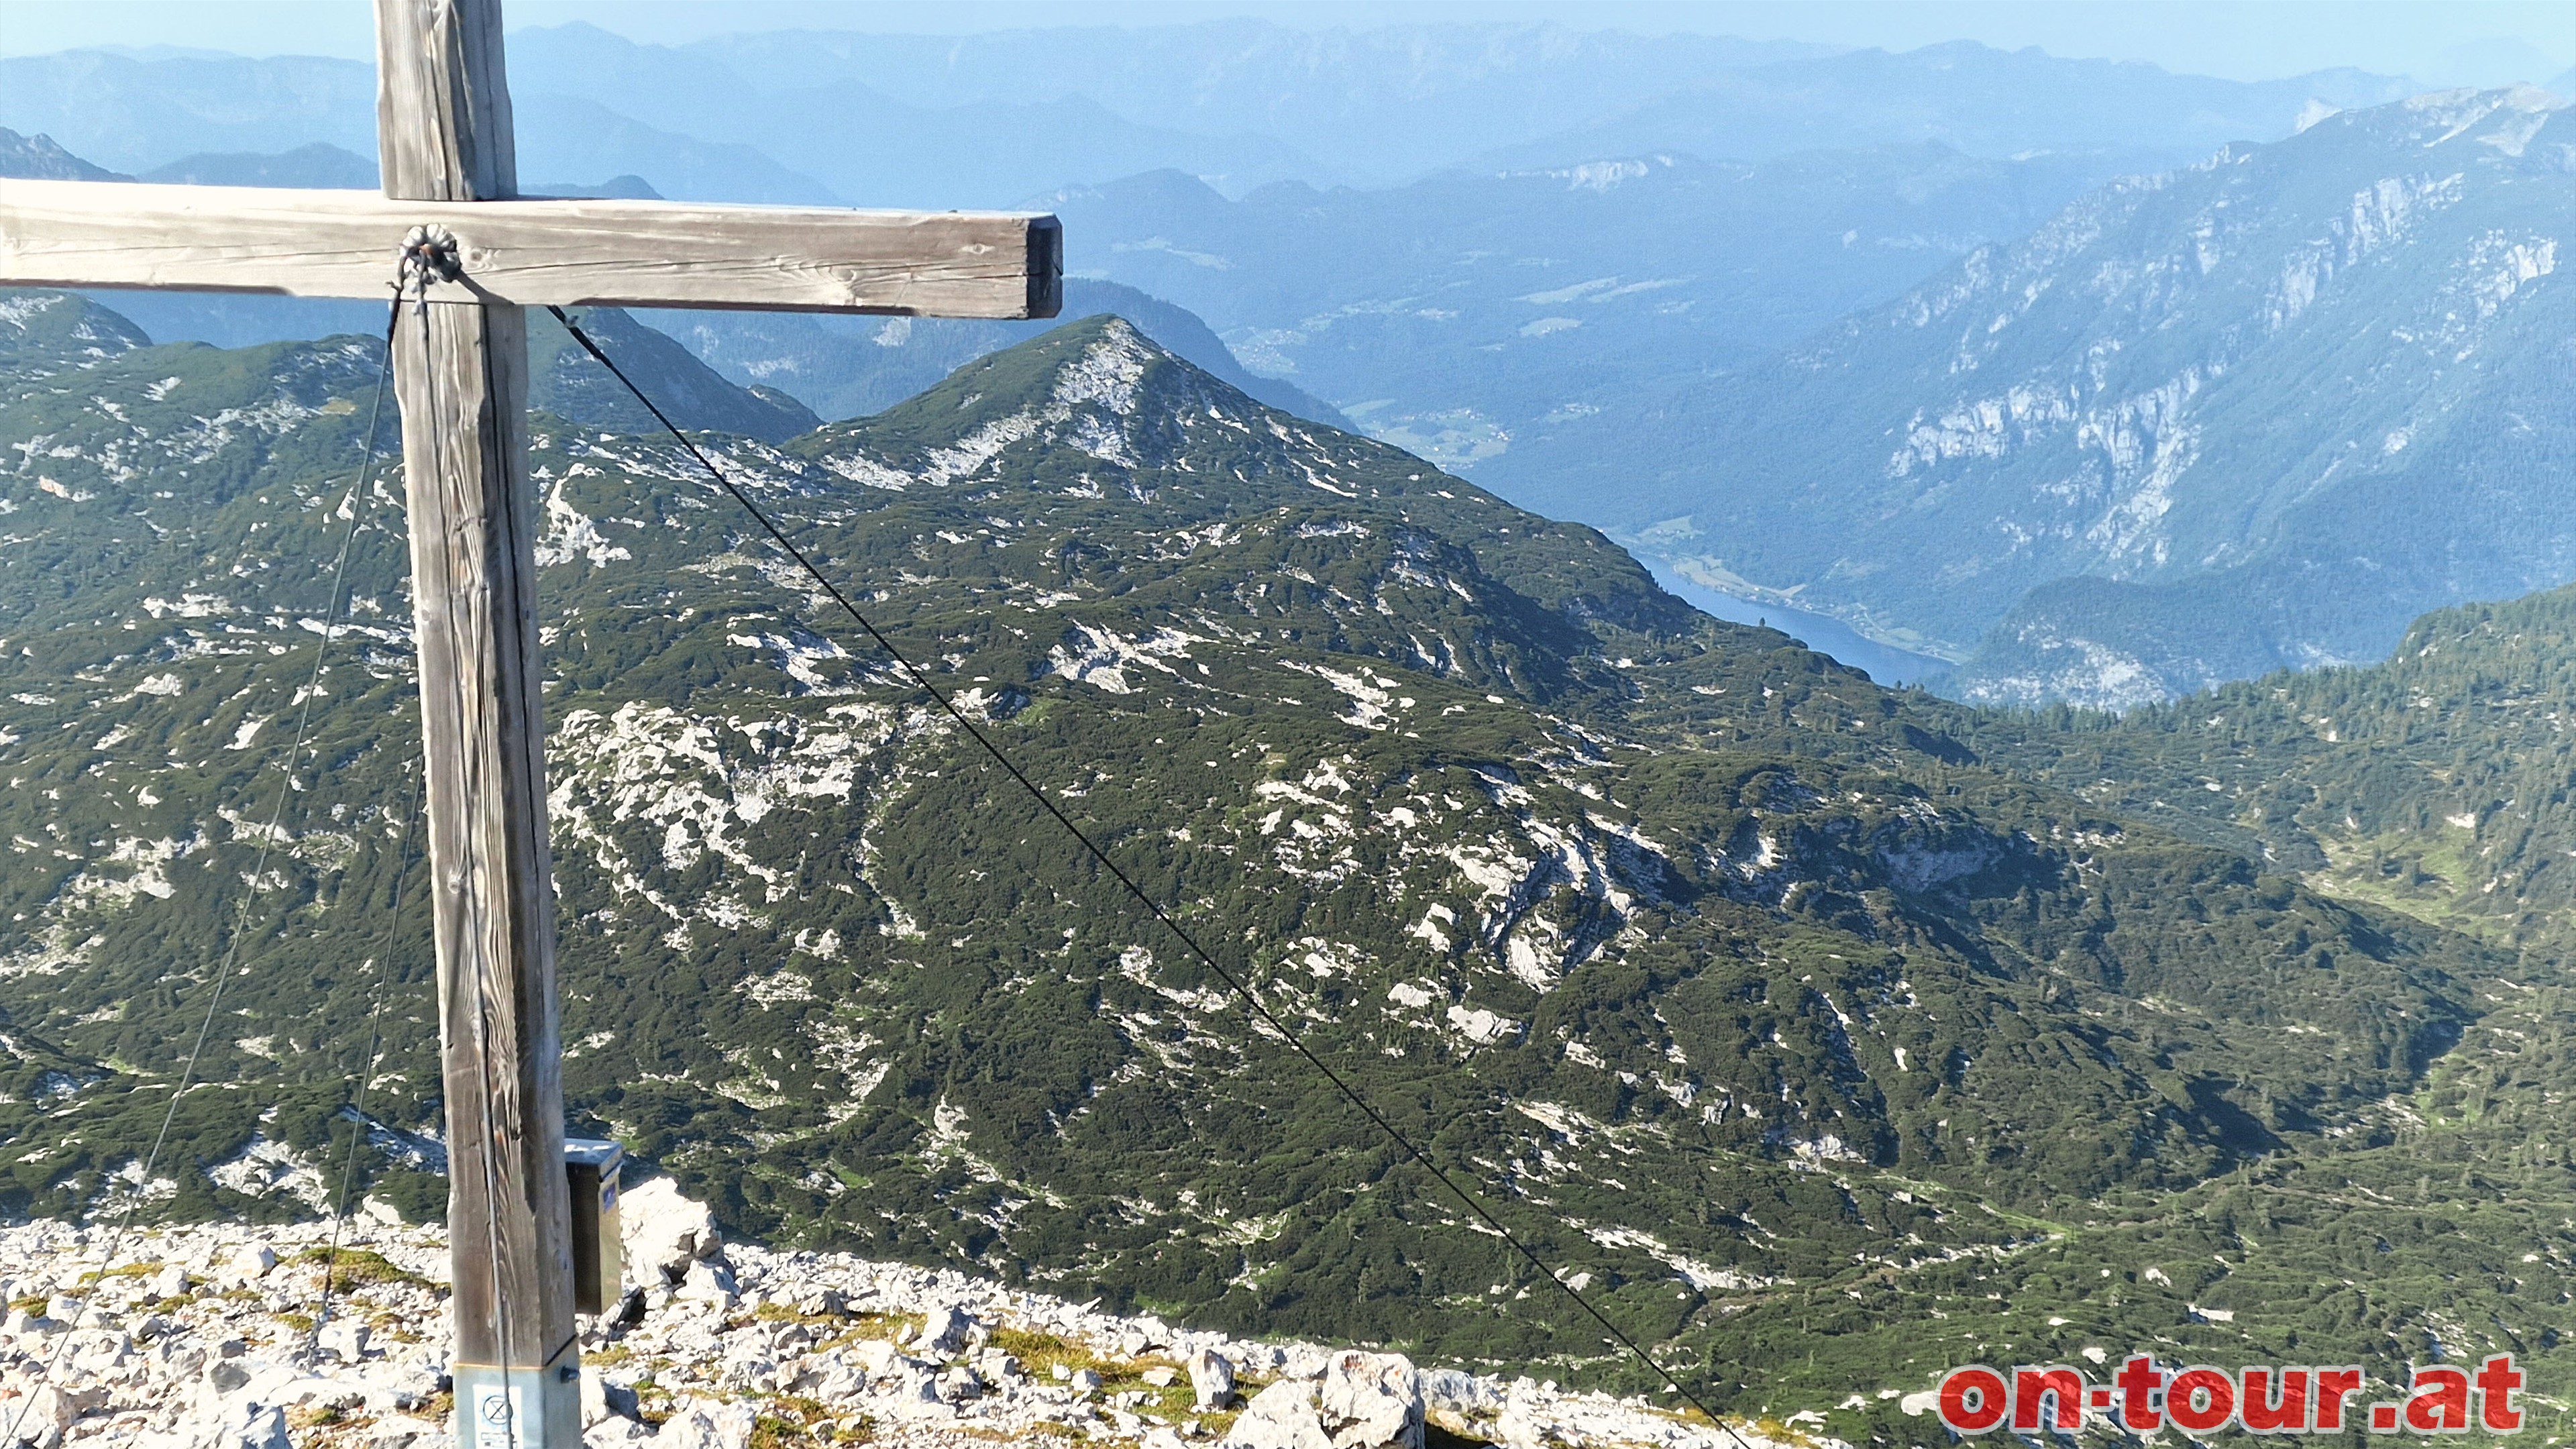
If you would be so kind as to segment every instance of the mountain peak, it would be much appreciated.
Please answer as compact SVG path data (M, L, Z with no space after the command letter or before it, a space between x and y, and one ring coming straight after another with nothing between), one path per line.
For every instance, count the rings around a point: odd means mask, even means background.
M898 436L951 460L931 465L933 481L947 482L956 466L993 464L1005 449L1024 442L1038 450L1064 441L1110 466L1134 469L1169 457L1172 428L1194 426L1202 415L1240 429L1263 428L1287 436L1287 423L1311 432L1314 426L1273 410L1159 345L1121 316L1104 314L1079 320L960 368L941 384L869 421L870 436Z
M40 369L36 375L50 375L49 362L80 366L152 344L150 339L140 328L108 308L77 294L51 291L0 291L0 366Z
M26 136L0 126L0 177L59 180L114 181L133 179L93 164L71 153L47 134Z

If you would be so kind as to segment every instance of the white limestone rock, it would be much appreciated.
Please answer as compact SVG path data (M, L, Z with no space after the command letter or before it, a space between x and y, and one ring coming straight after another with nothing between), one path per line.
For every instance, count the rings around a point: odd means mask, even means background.
M945 1357L963 1350L976 1326L975 1320L962 1309L952 1305L941 1305L929 1309L920 1328L912 1335L911 1345L915 1352Z
M315 1337L316 1350L344 1364L355 1365L364 1362L372 1331L367 1324L347 1318L336 1318L320 1326Z
M38 1449L52 1449L60 1443L66 1430L92 1405L83 1402L83 1396L51 1384L37 1386L24 1405L8 1404L5 1411L17 1424L21 1441Z
M748 1449L755 1428L756 1416L750 1405L728 1401L692 1400L684 1404L665 1422L653 1441L657 1449Z
M1211 1348L1201 1347L1190 1355L1188 1370L1195 1397L1195 1406L1202 1411L1226 1409L1235 1397L1236 1372L1233 1363L1224 1355Z
M227 1261L224 1272L225 1279L233 1284L246 1286L259 1281L275 1268L279 1260L273 1249L263 1242L253 1242L241 1246Z
M612 1420L636 1421L639 1417L640 1407L639 1395L632 1388L603 1377L597 1368L585 1365L580 1372L581 1421L586 1430Z
M211 1432L200 1442L208 1449L293 1449L283 1406L244 1402L229 1406L211 1427Z
M735 1308L737 1283L733 1273L722 1262L701 1260L690 1263L683 1278L674 1290L675 1300L708 1306L720 1313Z
M1333 1356L1318 1390L1318 1408L1335 1449L1359 1449L1363 1446L1401 1445L1408 1449L1421 1449L1424 1439L1424 1407L1415 1367L1405 1357L1347 1351Z
M449 1433L445 1426L407 1415L395 1414L380 1419L370 1427L367 1437L368 1449L445 1449Z
M1315 1406L1314 1385L1298 1379L1282 1379L1256 1394L1222 1439L1219 1449L1333 1449Z
M1329 1355L1318 1380L1282 1379L1257 1395L1230 1432L1227 1445L1242 1449L1422 1449L1425 1430L1423 1400L1413 1365L1401 1356L1345 1351Z
M1650 1403L1447 1370L1414 1371L1402 1360L1305 1344L1258 1344L1119 1315L947 1271L736 1243L703 1258L692 1228L680 1286L701 1296L677 1296L660 1273L641 1320L593 1322L583 1342L586 1358L615 1347L614 1383L588 1364L581 1393L584 1449L748 1449L753 1421L736 1407L784 1393L821 1407L814 1435L852 1437L870 1423L879 1449L953 1449L980 1443L1068 1446L1067 1423L1093 1438L1171 1449L1214 1449L1221 1438L1132 1383L1139 1345L1184 1368L1202 1406L1233 1405L1268 1383L1225 1441L1265 1449L1371 1449L1419 1443L1423 1411L1437 1410L1444 1428L1529 1449L1786 1449L1741 1425L1742 1438L1656 1413ZM0 1410L47 1379L35 1368L60 1346L59 1384L81 1388L65 1425L36 1431L49 1449L282 1449L281 1424L329 1410L330 1429L314 1439L341 1449L455 1449L437 1408L451 1327L439 1293L417 1281L378 1279L345 1290L320 1334L303 1319L319 1301L321 1268L306 1252L330 1241L328 1223L173 1225L136 1238L124 1260L182 1268L187 1290L167 1297L132 1276L110 1273L81 1311L104 1313L103 1326L78 1328L23 1311L13 1320L28 1334L0 1337ZM49 1296L99 1269L98 1252L59 1223L0 1223L0 1278L25 1296ZM371 1227L366 1244L409 1274L435 1280L447 1247L435 1225ZM1074 1351L1038 1376L990 1341L1005 1329L1059 1337ZM922 1322L918 1356L831 1312L835 1304ZM657 1436L623 1385L648 1374L650 1403L676 1405L673 1427ZM757 1318L721 1310L734 1295L799 1311ZM250 1295L225 1291L234 1263L260 1274ZM1132 1386L1112 1396L1087 1361ZM1803 1449L1849 1449L1821 1437Z
M670 1179L658 1178L623 1192L620 1200L621 1244L629 1285L647 1287L680 1281L694 1263L718 1257L723 1243L707 1206L684 1197Z

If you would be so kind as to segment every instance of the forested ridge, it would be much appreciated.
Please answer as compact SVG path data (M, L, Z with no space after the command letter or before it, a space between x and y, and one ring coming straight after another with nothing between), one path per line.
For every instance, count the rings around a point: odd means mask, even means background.
M1778 634L1696 615L1598 533L1533 516L1403 453L1265 408L1103 317L993 355L886 413L773 442L710 433L703 442L1133 875L1439 1161L1482 1182L1497 1213L1737 1409L1818 1410L1846 1438L1919 1441L1897 1403L1943 1367L2149 1348L2194 1363L2366 1361L2384 1375L2427 1353L2524 1352L2542 1384L2560 1347L2575 1182L2542 1124L2568 1081L2554 957L2280 854L2291 827L2167 803L2216 726L1980 713L1874 684ZM863 650L669 441L548 413L535 423L568 1090L578 1119L715 1201L734 1232L956 1265L1213 1324L1399 1343L1419 1353L1617 1384L1634 1372L1126 901L963 736ZM315 1212L369 1042L385 1042L362 1161L369 1186L425 1216L442 1203L426 916L391 917L415 747L398 475L349 503L376 373L366 338L243 350L159 346L77 298L0 297L0 831L14 851L0 880L0 1208L93 1211L128 1190L244 898L253 908L200 1089L186 1097L154 1212L274 1217ZM251 876L342 534L355 517L352 602L266 872ZM2311 732L2310 776L2371 750Z

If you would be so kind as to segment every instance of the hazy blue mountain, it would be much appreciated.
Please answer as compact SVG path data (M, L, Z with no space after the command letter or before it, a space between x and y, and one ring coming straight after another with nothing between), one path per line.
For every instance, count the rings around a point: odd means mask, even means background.
M2387 103L2416 89L2401 79L2345 70L2253 83L2169 73L2148 63L2059 58L2033 48L2009 52L1963 40L1899 53L1869 50L1721 72L1699 83L1640 101L1615 117L1522 145L1497 147L1481 159L1495 166L1544 167L1665 148L1756 159L1805 150L1910 142L1940 143L1977 156L2014 156L2035 149L2119 152L2162 157L2169 164L2195 160L2227 142L2279 140L2322 110Z
M361 155L318 141L285 153L199 153L147 171L135 179L153 183L376 190L380 185L380 169L373 153ZM522 179L521 190L524 195L551 197L612 197L626 199L660 199L662 194L640 175L618 174L601 183L581 183Z
M874 414L929 388L962 365L1053 329L1057 321L1012 322L962 319L857 317L816 314L664 310L637 313L640 320L685 342L700 358L737 383L773 386L833 420ZM1061 317L1067 320L1111 313L1123 317L1156 344L1274 408L1329 425L1349 426L1339 412L1290 383L1249 373L1204 321L1184 309L1121 284L1068 278Z
M2576 577L2576 432L2561 401L2576 381L2576 299L2558 273L2576 232L2569 115L2542 91L2442 93L2325 119L2291 141L2228 149L2204 166L2105 187L2018 244L1981 249L1906 297L1838 324L1778 362L1732 378L1672 388L1532 441L1523 454L1531 501L1623 528L1635 543L1743 592L1834 613L1883 638L1971 660L1952 685L1973 699L2132 703L2279 666L2378 657L2417 612L2469 598L2511 595Z
M1251 19L1224 19L1184 25L1003 30L954 37L797 31L719 37L685 47L691 56L721 61L762 88L797 91L853 81L902 102L929 108L984 108L1084 97L1144 125L1210 136L1273 136L1321 165L1298 175L1311 182L1392 183L1490 150L1617 114L1636 102L1733 68L1832 52L1822 45L1687 34L1646 36L1545 25L1387 25L1360 30L1289 27ZM1086 179L1068 174L1046 184Z
M201 173L205 180L262 185L245 167L269 166L276 178L264 184L370 186L375 148L373 67L366 63L305 57L126 56L94 50L41 56L0 58L0 126L53 134L67 149L116 169ZM620 107L531 84L515 63L513 99L522 178L637 175L665 194L711 201L837 204L832 188L744 145L699 139L632 120Z
M118 350L182 341L234 346L349 335L380 338L388 321L386 303L210 293L119 292L95 294L96 305L78 312L54 308L47 315L83 317L82 326L103 329ZM661 332L640 326L619 308L581 309L579 319L683 426L780 441L818 426L819 419L791 395L729 382ZM625 432L649 432L653 420L588 359L549 315L531 313L531 404L556 415ZM184 184L323 186L374 185L375 166L352 154L318 144L285 155L213 154L198 156L151 174L150 179ZM0 176L126 181L45 141L0 130ZM565 188L555 194L630 194L643 186L635 177L620 177L599 188Z
M570 308L574 320L674 422L687 429L737 434L775 443L812 430L821 420L794 397L765 386L740 387L714 371L669 335L639 323L630 313L618 308ZM545 311L529 311L530 408L621 433L651 435L661 431L653 416Z
M318 140L358 155L374 154L375 88L371 64L322 58L171 55L143 58L95 49L0 58L0 125L49 133L71 150L111 168L138 173L187 154L289 152Z
M100 299L151 336L164 341L193 340L221 346L245 346L266 341L382 330L383 308L362 302L228 294L136 291ZM149 174L144 180L205 181L217 176L241 180L214 184L337 185L313 178L348 174L349 164L364 164L372 186L373 164L319 143L287 156L245 154L197 156ZM133 180L80 159L42 135L29 139L0 129L0 177L109 181Z
M321 141L281 153L197 153L143 173L137 179L154 183L336 189L378 189L379 168L372 147L365 156Z
M816 426L816 408L840 419L877 412L938 382L959 365L1025 340L1056 325L945 319L852 318L780 313L661 312L644 314L651 327L640 327L621 309L593 313L655 371L656 395L680 398L684 424L777 440ZM198 341L222 347L383 331L384 306L366 301L206 293L118 292L96 298L161 342ZM1183 309L1125 286L1076 278L1067 287L1065 316L1121 313L1170 350L1272 406L1336 426L1348 420L1293 384L1249 373L1204 322ZM186 184L366 187L378 185L374 162L317 142L289 154L202 154L159 169L145 179ZM533 397L551 411L632 431L648 430L651 421L629 401L579 381L585 372L552 322L542 322ZM0 174L122 180L47 142L0 131ZM530 195L659 199L652 184L630 173L595 184L532 182L522 188Z
M106 181L131 179L88 162L68 151L47 135L24 136L0 127L0 176L33 179Z
M660 191L639 175L618 174L598 183L535 182L522 184L523 193L530 196L561 198L608 198L632 200L665 200Z
M844 201L829 185L777 161L752 146L690 136L646 125L594 100L525 86L513 95L522 178L631 175L642 178L663 196L699 201L836 206Z
M1238 190L1286 176L1315 175L1323 168L1275 139L1256 135L1205 136L1140 124L1079 92L945 105L901 102L846 76L782 88L773 74L748 75L699 50L637 45L592 26L576 25L518 32L509 39L514 84L534 96L582 99L711 141L750 146L820 180L847 202L873 207L999 208L1042 188L1170 166L1221 179ZM674 193L716 199L712 192L676 186L651 168L630 167ZM599 174L594 164L570 168L566 174Z
M384 330L384 306L363 300L303 298L223 293L136 291L95 294L96 298L161 342L195 341L230 349L275 341L313 339L347 333L375 336ZM374 190L379 184L376 161L319 141L286 153L201 153L153 170L138 179L175 184L270 186ZM60 150L11 153L7 140L15 133L0 132L0 175L45 175L48 164L68 179L124 179ZM653 198L658 193L639 177L624 174L594 185L536 182L523 187L530 195Z
M1367 191L1280 183L1234 201L1189 176L1166 171L1040 197L1066 220L1068 267L1169 298L1207 319L1249 365L1323 396L1376 436L1514 490L1525 483L1507 455L1519 436L1590 415L1652 384L1754 362L1853 309L1894 297L1974 246L2020 235L2120 166L2115 158L2052 154L2019 161L1984 160L1925 145L1797 155L1758 165L1663 154L1546 171L1438 174L1401 187ZM1621 442L1604 438L1603 459L1616 459Z
M1645 35L1544 25L1394 25L1365 30L1293 29L1248 19L1190 25L1002 31L956 37L787 32L723 37L685 47L767 88L789 90L849 81L921 106L1003 106L1082 95L1141 123L1213 135L1254 133L1275 137L1323 164L1307 181L1385 185L1465 162L1487 169L1543 168L1669 150L1753 160L1813 149L1936 140L1973 154L2006 157L2033 148L2128 152L2191 160L2228 141L2286 136L2312 101L2341 108L2395 99L2409 88L2392 79L2341 70L2276 82L2244 83L1966 44L1933 46L1902 54L1693 34Z

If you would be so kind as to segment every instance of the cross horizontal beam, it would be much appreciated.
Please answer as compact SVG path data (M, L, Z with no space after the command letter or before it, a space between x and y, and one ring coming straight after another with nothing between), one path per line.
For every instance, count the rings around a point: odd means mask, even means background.
M817 311L1009 319L1053 317L1061 305L1062 227L1052 215L980 212L911 212L703 205L681 202L612 200L410 201L353 191L199 187L121 183L0 180L0 286L200 289L307 297L386 298L398 244L414 225L443 225L459 241L464 278L431 287L432 301Z

